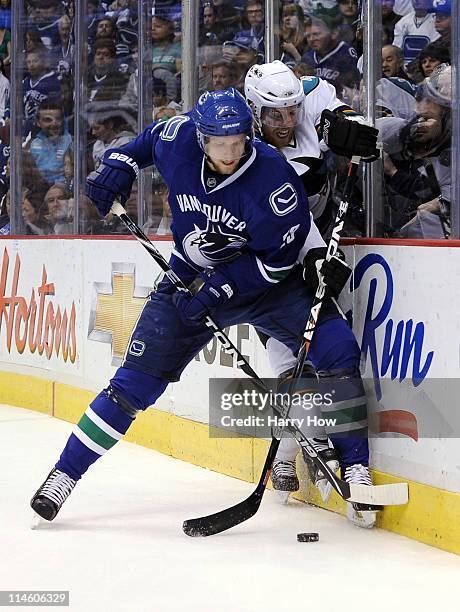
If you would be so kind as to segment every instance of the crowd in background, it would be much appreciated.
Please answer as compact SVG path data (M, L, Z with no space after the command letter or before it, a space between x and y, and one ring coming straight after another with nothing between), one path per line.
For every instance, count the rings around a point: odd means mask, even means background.
M86 46L86 83L83 117L74 117L75 98L74 85L75 51L74 28L75 0L25 0L24 5L22 96L23 139L22 156L22 212L25 234L73 234L75 213L74 184L75 155L80 155L88 173L97 168L107 148L120 146L132 140L138 131L139 85L138 47L139 41L138 0L86 0L87 27ZM382 74L376 89L377 122L383 147L381 164L385 210L381 233L386 236L425 237L449 237L450 178L450 110L451 0L382 0ZM359 0L286 0L280 2L279 29L279 58L299 76L316 75L334 84L338 97L358 111L362 109L363 31ZM244 94L244 75L253 64L264 62L264 0L202 0L200 6L198 59L200 92L235 87ZM181 4L175 0L156 0L148 30L151 37L151 75L146 86L151 95L152 120L164 121L181 112ZM9 88L11 64L11 1L0 0L0 195L1 199L0 234L9 233ZM145 231L162 234L169 232L169 211L167 193L154 171L146 194ZM100 220L82 192L79 196L79 233L109 233L125 231L116 219ZM365 231L361 194L356 194L351 234L358 235ZM75 129L85 130L85 151L75 151ZM126 204L129 213L137 220L137 189ZM327 171L338 174L343 166L343 159L330 160Z

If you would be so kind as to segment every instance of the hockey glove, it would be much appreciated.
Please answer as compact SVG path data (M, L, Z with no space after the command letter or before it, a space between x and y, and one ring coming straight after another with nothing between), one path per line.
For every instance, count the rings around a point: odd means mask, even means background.
M232 282L221 272L212 269L208 269L200 274L192 285L196 288L201 286L194 295L180 291L177 291L173 296L173 302L179 311L180 317L185 325L193 325L201 322L204 317L233 296L234 292L234 287Z
M88 176L86 186L86 194L91 200L96 207L101 217L105 217L110 211L115 199L119 199L123 205L130 196L133 183L137 177L139 172L137 163L121 149L109 149L104 155L103 160L99 167Z
M367 162L374 161L380 157L377 145L378 130L371 126L344 117L340 112L338 113L326 109L322 112L320 128L323 140L333 152L339 155L348 157L357 156L361 157L363 161Z
M339 249L329 262L325 260L327 249L326 247L317 247L309 250L304 258L303 267L303 277L306 283L315 293L319 283L319 274L323 275L323 280L326 287L325 296L328 297L337 298L347 282L352 272L351 268L344 260L344 255Z

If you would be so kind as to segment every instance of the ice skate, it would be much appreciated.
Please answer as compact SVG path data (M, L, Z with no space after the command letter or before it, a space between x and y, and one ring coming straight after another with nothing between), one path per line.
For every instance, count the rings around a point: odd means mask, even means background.
M296 471L295 460L279 460L275 459L272 469L271 475L271 479L273 487L276 492L281 503L287 503L291 492L296 492L299 488L299 482Z
M55 468L53 468L43 483L32 498L30 504L35 513L42 518L48 521L52 521L58 513L62 505L76 485L76 481L71 478L65 473ZM32 526L37 526L37 521L35 520Z
M319 468L314 463L311 457L303 449L303 458L307 466L310 478L313 483L318 489L321 495L323 502L327 503L332 490L332 486ZM318 454L327 464L334 473L339 469L339 457L337 451L329 445L328 438L310 438L309 441L315 449Z
M382 506L353 503L347 502L347 517L355 526L371 529L375 524L377 511L382 510ZM356 484L373 485L369 468L360 464L354 464L343 469L343 477L346 482Z

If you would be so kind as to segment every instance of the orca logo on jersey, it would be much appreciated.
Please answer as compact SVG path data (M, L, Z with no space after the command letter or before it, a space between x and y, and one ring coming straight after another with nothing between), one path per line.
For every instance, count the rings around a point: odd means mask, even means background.
M283 216L294 210L298 204L298 200L297 193L293 186L289 183L286 183L270 194L269 200L270 206L277 216Z
M246 244L246 239L240 235L227 233L216 223L209 220L208 219L206 229L201 229L194 223L194 231L190 232L183 240L183 249L189 259L198 265L204 267L233 259L238 255L241 249Z

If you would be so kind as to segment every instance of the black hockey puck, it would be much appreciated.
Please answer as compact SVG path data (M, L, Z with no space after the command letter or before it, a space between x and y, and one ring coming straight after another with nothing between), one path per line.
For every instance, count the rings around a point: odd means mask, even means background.
M297 536L297 541L300 542L314 542L319 541L319 533L315 532L310 532L312 533L298 533Z

